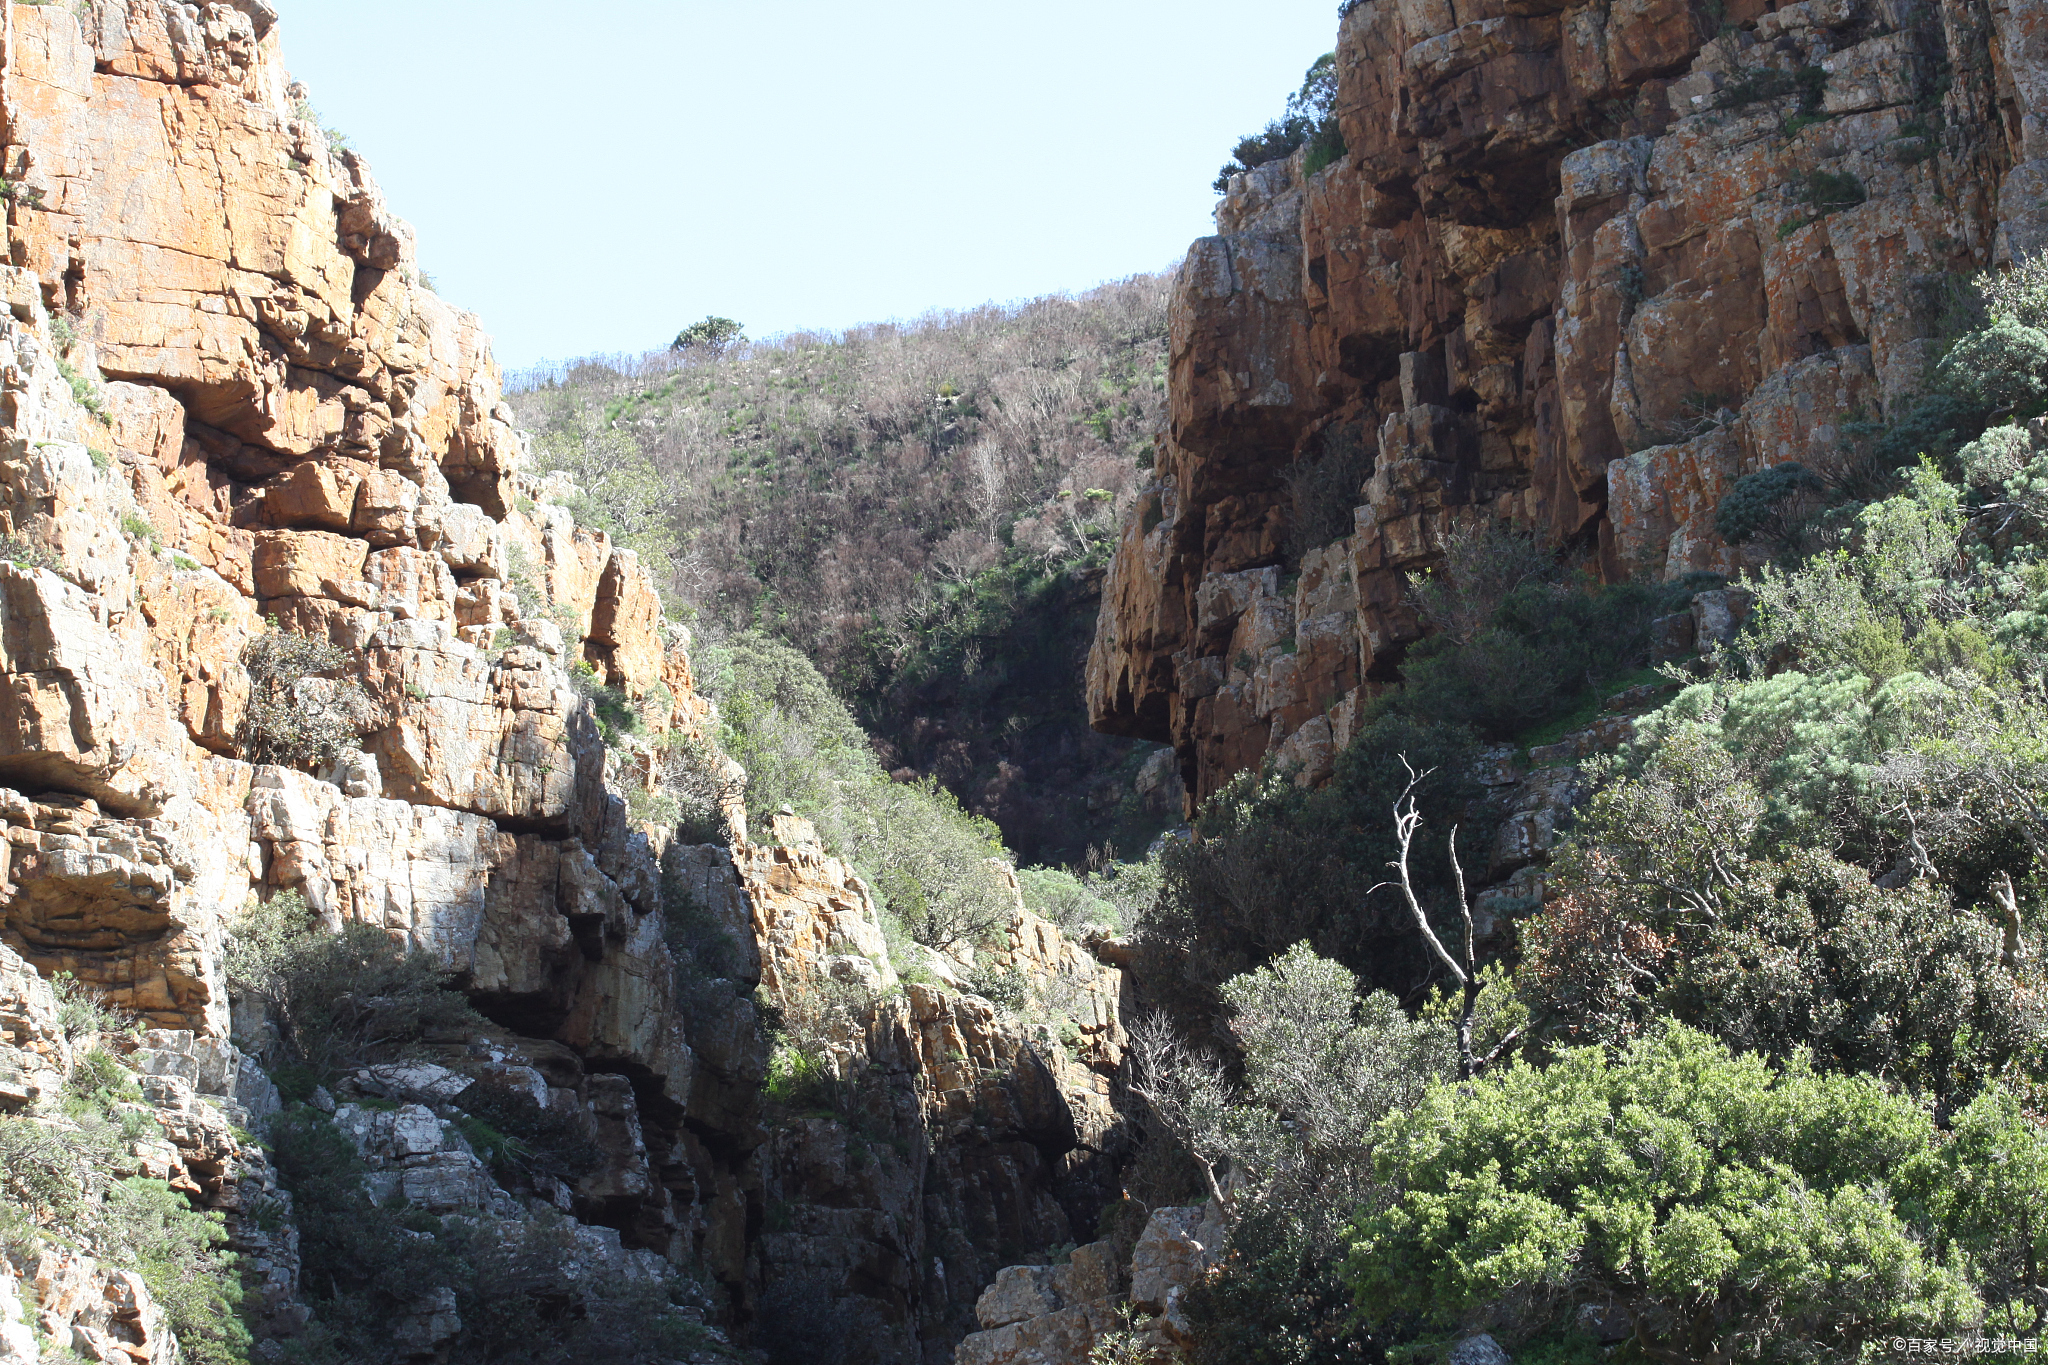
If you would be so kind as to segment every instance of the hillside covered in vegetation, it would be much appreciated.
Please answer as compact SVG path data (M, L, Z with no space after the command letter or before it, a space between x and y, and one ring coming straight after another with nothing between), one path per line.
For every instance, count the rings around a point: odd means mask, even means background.
M1174 802L1136 800L1132 778L1149 752L1089 732L1077 682L1114 526L1130 505L1164 412L1165 279L1137 277L1090 292L822 334L749 342L716 319L688 328L672 349L643 356L596 357L511 378L509 400L535 438L536 464L570 476L569 504L640 552L702 636L757 630L800 649L853 705L890 770L935 778L1032 860L1080 863L1090 844L1137 851L1178 812Z

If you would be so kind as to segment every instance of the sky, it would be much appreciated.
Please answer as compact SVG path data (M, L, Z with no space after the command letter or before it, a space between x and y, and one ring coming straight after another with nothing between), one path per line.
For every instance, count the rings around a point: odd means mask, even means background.
M1213 178L1238 138L1278 116L1312 60L1335 44L1336 0L1041 0L1028 4L870 0L869 4L674 0L277 0L285 61L324 119L367 157L393 208L417 228L422 265L445 298L480 315L507 370L594 353L659 348L687 323L712 314L740 319L751 336L846 326L1066 291L1176 264L1192 240L1212 230Z

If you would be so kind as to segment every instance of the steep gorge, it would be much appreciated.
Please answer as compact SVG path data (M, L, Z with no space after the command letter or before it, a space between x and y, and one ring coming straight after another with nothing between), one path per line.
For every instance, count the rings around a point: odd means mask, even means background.
M702 845L632 815L654 775L643 754L609 744L589 695L601 685L663 730L700 735L708 718L688 654L638 556L576 520L532 469L477 321L437 300L360 156L331 147L286 76L269 0L8 5L0 35L0 154L10 235L0 359L0 1110L39 1123L83 1062L48 981L66 972L148 1029L113 1039L156 1126L122 1160L226 1218L270 1332L285 1340L308 1325L289 1197L252 1132L278 1106L265 1021L229 1002L222 951L247 901L298 892L331 928L359 922L433 954L488 1023L324 1095L383 1188L432 1216L528 1228L561 1214L587 1258L623 1279L684 1269L701 1285L672 1308L707 1325L696 1359L759 1344L820 1359L945 1361L978 1320L971 1360L1078 1358L1113 1319L1121 1248L1092 1241L1129 1142L1117 1110L1124 990L1115 945L1074 943L1016 903L998 947L901 980L871 890L793 813ZM1422 630L1405 590L1457 528L1504 521L1586 555L1608 579L1745 565L1714 533L1714 508L1737 478L1788 458L1829 468L1851 417L1899 412L1938 350L1948 280L2044 245L2038 13L1960 0L1803 0L1786 6L1374 0L1347 6L1337 47L1345 157L1311 175L1300 156L1238 178L1174 284L1168 426L1110 568L1086 685L1096 727L1173 745L1193 802L1272 756L1317 782ZM0 1358L173 1359L163 1317L133 1273L48 1241L0 1257ZM313 771L246 762L249 642L280 631L332 643L370 699L359 752ZM464 1138L454 1098L477 1082L514 1088L590 1134L602 1161L576 1180L501 1184ZM1162 1314L1217 1241L1188 1211L1160 1210L1128 1298ZM469 1303L429 1284L391 1325L393 1359L459 1355ZM832 1103L785 1103L764 1092L779 1016L819 1039ZM1306 469L1357 460L1348 533L1304 544ZM1548 834L1546 794L1509 787L1519 868ZM976 991L994 973L1038 1009L1002 1009ZM1004 1266L1079 1242L1065 1267Z

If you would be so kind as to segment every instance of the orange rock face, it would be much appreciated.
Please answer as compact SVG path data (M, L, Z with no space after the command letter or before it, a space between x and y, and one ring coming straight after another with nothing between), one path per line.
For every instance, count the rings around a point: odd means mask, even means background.
M2048 12L2029 0L1973 11L1953 0L1915 10L1864 0L1738 0L1710 26L1700 10L1653 0L1367 0L1348 9L1338 36L1338 115L1348 154L1311 176L1299 155L1236 178L1217 208L1218 233L1192 246L1175 282L1170 426L1109 572L1086 687L1096 728L1174 744L1192 802L1244 768L1277 758L1307 783L1322 779L1362 696L1389 678L1422 627L1405 603L1407 576L1433 563L1446 530L1461 523L1506 522L1594 554L1608 575L1741 569L1746 560L1714 535L1714 511L1735 479L1778 462L1835 460L1845 419L1878 416L1914 393L1933 354L1939 281L2048 245L2048 141L2041 135ZM1815 206L1813 175L1854 178L1861 203ZM1315 491L1316 464L1357 473L1357 485ZM1349 534L1334 528L1331 497L1353 507Z
M224 930L252 896L299 890L332 922L361 919L431 951L546 1035L595 1059L642 1068L682 1104L695 1066L674 1022L670 963L658 929L655 854L604 778L607 755L570 671L586 661L635 700L665 686L673 725L694 726L707 713L638 560L548 502L522 458L479 322L435 298L417 269L410 229L390 212L360 158L330 146L284 74L271 5L112 0L98 6L0 6L0 172L7 180L8 261L0 267L0 799L9 837L0 860L0 937L40 972L67 971L153 1023L218 1039L229 1021L218 961ZM241 763L252 685L242 657L250 640L275 627L333 643L369 700L359 746L316 774Z

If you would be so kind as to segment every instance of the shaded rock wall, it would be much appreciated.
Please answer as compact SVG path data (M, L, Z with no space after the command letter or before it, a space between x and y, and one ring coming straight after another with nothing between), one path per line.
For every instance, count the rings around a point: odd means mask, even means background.
M1007 935L970 964L931 955L932 971L956 978L965 970L1012 979L1021 1002L1003 1010L976 994L934 982L895 984L871 895L860 879L821 849L807 821L777 816L773 846L741 845L731 859L753 917L764 979L787 1014L811 1008L833 979L851 991L844 1015L829 1025L826 1054L845 1091L835 1113L774 1111L760 1171L768 1216L755 1272L770 1293L780 1279L819 1279L854 1291L847 1327L860 1329L876 1359L950 1361L954 1341L973 1329L974 1299L999 1266L1029 1250L1086 1240L1103 1208L1118 1196L1117 1170L1127 1143L1112 1094L1123 1046L1120 1018L1121 973L1102 965L1015 899Z
M1363 0L1343 17L1337 43L1345 158L1309 177L1299 156L1237 178L1217 208L1218 234L1191 247L1173 296L1170 428L1110 570L1087 682L1093 725L1175 744L1193 801L1273 753L1316 781L1348 738L1357 699L1390 677L1421 627L1404 601L1405 577L1432 564L1450 527L1500 519L1592 553L1608 576L1738 569L1744 560L1713 535L1713 509L1736 477L1784 460L1832 461L1845 417L1880 417L1915 391L1933 355L1941 296L1951 278L2044 245L2041 24L2037 5L1976 0L1735 0L1713 6L1665 0ZM1351 532L1314 553L1288 552L1292 473L1350 443L1370 456ZM1833 209L1811 189L1813 174L1854 178L1863 202Z
M137 1062L169 1146L146 1168L227 1213L274 1315L290 1313L295 1263L238 1214L237 1189L268 1174L225 1125L240 1092L193 1079L232 1068L255 1086L273 1043L261 1019L230 1009L220 966L227 927L250 898L297 890L332 925L363 922L438 956L492 1027L434 1047L441 1076L510 1085L587 1126L605 1161L573 1187L525 1192L573 1215L604 1256L656 1255L709 1275L712 1317L746 1337L776 1284L803 1275L875 1331L857 1360L948 1359L982 1280L1024 1248L1085 1239L1114 1184L1118 977L1021 909L996 959L1035 1002L1004 1012L966 990L967 963L933 963L940 986L896 983L868 890L797 821L763 841L687 848L629 817L624 793L651 769L607 748L572 670L580 664L683 731L704 721L686 651L638 560L549 501L557 489L527 473L480 324L436 298L361 157L330 146L285 75L270 4L100 0L85 6L0 6L0 161L8 234L0 282L0 947L0 1104L19 1110L49 1100L69 1064L42 978L65 971L156 1029ZM271 625L340 647L371 704L358 751L314 773L241 761L252 690L242 651ZM338 1096L373 1172L438 1207L519 1213L449 1130L440 1085L362 1073ZM834 980L860 990L861 1010L831 1052L853 1099L832 1118L765 1112L766 1009L797 1010ZM156 1358L157 1320L94 1309L79 1320ZM430 1292L405 1337L428 1355L454 1326ZM406 1131L378 1128L376 1098L409 1105ZM711 928L679 929L683 907L709 912Z

